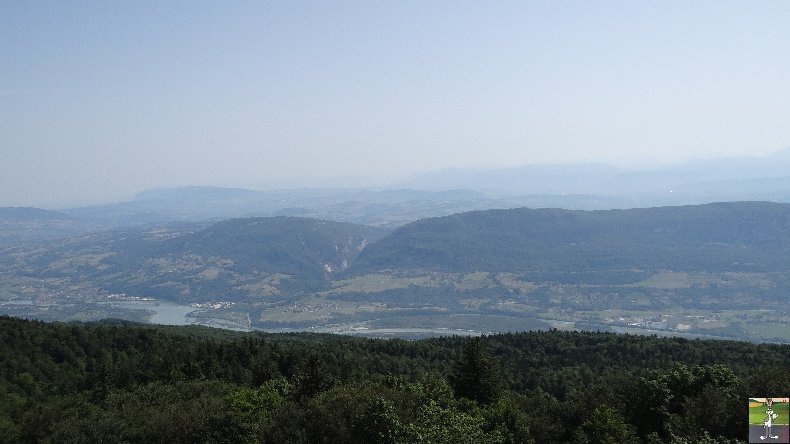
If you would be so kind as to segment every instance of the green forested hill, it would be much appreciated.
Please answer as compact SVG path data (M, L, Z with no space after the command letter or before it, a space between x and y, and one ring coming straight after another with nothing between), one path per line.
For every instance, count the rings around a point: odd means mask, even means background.
M749 397L790 392L790 346L558 331L515 333L472 339L452 337L418 341L361 339L339 336L307 334L243 334L198 327L153 327L114 322L95 324L50 324L0 317L0 442L127 442L408 443L565 443L569 442L666 443L724 443L745 441Z
M790 204L759 202L738 202L676 207L596 211L575 211L555 209L523 209L478 211L424 220L405 225L365 250L359 257L352 271L358 274L386 270L429 270L459 272L488 271L566 271L627 270L631 269L720 272L727 271L782 271L790 269L790 255L785 254L790 246Z

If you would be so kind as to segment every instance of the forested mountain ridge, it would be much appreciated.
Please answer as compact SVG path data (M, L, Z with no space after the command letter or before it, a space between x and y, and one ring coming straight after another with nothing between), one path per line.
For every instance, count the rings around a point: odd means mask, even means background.
M154 327L115 322L96 324L49 324L0 317L0 442L129 442L414 443L565 443L569 442L668 443L732 443L745 441L749 397L790 391L790 346L724 341L705 341L596 333L550 331L497 335L474 339L451 337L417 341L360 339L334 335L239 333L196 327Z
M359 273L386 270L410 270L419 269L460 272L487 271L589 271L621 269L696 271L776 271L790 269L790 256L784 254L790 246L790 204L759 202L738 202L690 206L619 210L579 211L555 209L519 209L477 211L417 221L399 228L364 251L358 259L352 272Z

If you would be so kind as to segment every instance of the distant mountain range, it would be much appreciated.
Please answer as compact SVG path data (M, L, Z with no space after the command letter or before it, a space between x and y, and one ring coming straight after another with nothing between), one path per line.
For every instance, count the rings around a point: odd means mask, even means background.
M348 222L382 226L395 226L424 217L449 214L474 208L483 209L493 201L480 193L465 190L433 191L406 190L308 189L257 191L242 189L207 187L186 187L173 189L151 190L140 193L132 201L115 204L63 210L77 219L97 221L111 227L137 224L176 221L194 221L219 220L234 217L273 216L279 215L311 217Z
M560 194L577 194L615 196L632 199L634 206L659 206L673 203L705 203L717 200L765 200L765 193L778 193L786 198L790 197L790 148L762 157L743 157L699 159L680 164L651 166L638 168L622 168L603 163L587 163L528 165L509 168L483 169L447 169L437 172L420 174L398 185L403 187L430 190L456 188L484 190L491 194L507 195ZM699 195L681 195L667 196L668 191L700 191ZM753 183L759 184L749 191L740 186L727 186Z
M0 214L0 247L73 235L99 229L109 229L167 222L208 222L241 217L295 216L393 228L418 220L476 210L521 208L555 208L585 210L640 208L662 206L692 205L712 202L753 201L790 202L790 148L765 157L724 158L692 161L684 164L636 169L627 169L601 163L582 163L562 165L533 165L495 169L451 169L416 176L390 189L301 189L258 191L237 188L191 187L142 191L129 202L65 209L55 212L33 209L1 209Z

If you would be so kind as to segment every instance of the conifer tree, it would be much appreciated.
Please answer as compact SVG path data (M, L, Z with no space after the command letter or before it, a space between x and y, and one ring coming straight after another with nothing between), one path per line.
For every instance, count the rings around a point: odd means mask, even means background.
M486 349L482 339L478 337L465 342L461 359L455 365L451 380L456 396L467 398L483 404L491 404L497 400L502 390L502 378L496 362Z

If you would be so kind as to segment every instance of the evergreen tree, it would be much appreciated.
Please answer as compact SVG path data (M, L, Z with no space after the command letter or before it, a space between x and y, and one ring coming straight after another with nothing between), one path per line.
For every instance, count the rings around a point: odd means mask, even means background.
M493 357L488 353L481 338L477 337L466 342L463 349L462 357L455 365L451 379L453 388L457 396L473 400L483 404L491 404L498 399L502 390L502 378L497 364Z

